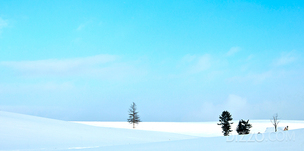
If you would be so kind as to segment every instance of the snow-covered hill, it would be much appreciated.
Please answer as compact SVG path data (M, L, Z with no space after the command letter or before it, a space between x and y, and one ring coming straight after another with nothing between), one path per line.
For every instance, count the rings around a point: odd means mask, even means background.
M196 136L201 137L208 137L223 136L221 128L222 127L217 125L218 121L214 121L212 122L141 122L140 124L136 125L136 129L140 130L157 131L176 133L180 134ZM252 120L251 119L249 123L253 125L252 126L250 133L258 133L271 132L275 130L270 120ZM88 125L96 126L101 127L111 127L128 129L132 129L132 125L126 122L114 122L82 121L78 121L75 123L80 123ZM285 126L289 126L289 130L304 128L304 121L290 120L280 120L279 126L278 130L283 130ZM231 125L233 131L230 135L237 135L236 131L235 131L238 121L234 120L234 124Z
M258 134L256 133L244 136L233 135L228 137L221 136L220 128L212 122L200 123L181 123L151 122L143 122L139 124L137 129L132 129L132 126L125 122L85 122L85 124L63 121L5 112L0 111L0 151L12 151L18 150L22 151L55 150L69 151L73 150L86 151L97 151L101 150L112 151L166 151L193 151L210 150L214 151L227 150L245 150L249 151L260 150L303 150L304 146L304 128L304 121L281 121L281 126L288 125L293 130L275 133L271 132ZM251 121L253 127L252 132L263 132L266 128L272 126L268 120ZM198 136L209 136L207 137L196 137Z
M209 151L223 151L221 150L230 151L236 151L240 150L253 151L285 151L289 150L298 151L302 151L304 148L304 129L300 129L298 130L292 130L287 132L277 133L252 134L244 136L240 136L236 135L227 137L204 137L193 139L184 140L167 142L163 142L144 144L117 146L105 147L104 150L111 151L164 151L200 151L204 150ZM97 151L97 149L89 151Z
M133 130L113 128L98 127L75 123L50 119L24 115L0 111L0 150L62 150L69 149L90 148L94 148L103 146L124 145L144 143L159 142L194 138L196 137L172 133L156 132L149 131Z

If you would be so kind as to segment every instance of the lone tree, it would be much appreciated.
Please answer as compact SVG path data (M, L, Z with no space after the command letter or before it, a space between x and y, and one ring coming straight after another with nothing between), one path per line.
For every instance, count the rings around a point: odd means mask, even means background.
M129 117L128 122L131 124L133 124L133 128L135 128L135 124L139 124L137 123L141 122L140 117L139 119L138 112L135 110L137 110L136 106L137 105L133 102L131 106L130 105L129 113Z
M277 128L279 123L278 118L278 114L277 113L272 117L274 118L270 120L273 125L274 125L275 131L276 132L277 132Z
M221 122L216 124L221 125L223 126L221 127L223 131L221 132L225 135L223 136L229 136L229 133L232 132L230 124L233 124L233 122L229 122L234 118L232 118L230 113L227 111L223 111L221 115L219 117L219 122Z
M246 121L242 119L239 121L239 123L236 129L236 130L239 135L249 134L250 133L250 129L252 126L253 125L249 124L249 120Z

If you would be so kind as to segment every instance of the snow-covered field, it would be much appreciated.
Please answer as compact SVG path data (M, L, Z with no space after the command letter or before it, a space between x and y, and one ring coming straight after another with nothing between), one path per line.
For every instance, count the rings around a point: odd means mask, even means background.
M272 127L270 120L253 120L249 122L252 124L252 134L244 136L232 135L228 137L222 136L220 126L216 125L216 122L195 122L191 123L187 122L143 122L138 125L136 129L132 129L132 125L130 125L126 122L70 122L37 117L0 111L0 151L14 151L18 150L22 151L55 150L68 150L93 151L97 150L116 151L124 150L137 151L147 150L150 151L164 151L189 150L193 151L210 150L265 150L304 150L304 121L281 121L279 125L281 127L289 126L290 130L275 133L271 132L264 133L267 127ZM237 125L237 121L235 121L233 129ZM261 131L261 135L256 133Z
M138 125L136 125L136 129L140 130L157 131L175 133L194 136L203 137L208 137L223 136L221 128L222 127L217 125L218 121L212 122L142 122ZM88 122L82 121L78 121L74 123L80 123L94 126L105 127L132 129L132 125L126 122L94 122L92 121ZM267 128L272 130L273 126L269 120L250 120L249 123L252 124L251 133L259 133L257 132L264 133ZM289 130L304 128L304 121L286 120L280 120L279 126L279 130L283 130L285 126L289 126ZM234 130L231 135L237 135L237 132L235 130L238 122L236 119L232 125L232 130Z

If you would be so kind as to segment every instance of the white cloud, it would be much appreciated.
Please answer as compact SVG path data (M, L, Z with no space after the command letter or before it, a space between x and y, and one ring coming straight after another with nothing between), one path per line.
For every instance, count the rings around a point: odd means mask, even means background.
M246 113L248 108L247 107L247 99L233 94L230 94L228 97L228 99L225 105L225 106L227 109L229 111L234 114L238 115L239 118L241 116L239 115L246 116L244 117L249 116Z
M202 103L201 107L197 110L195 110L189 113L183 117L184 120L191 121L205 121L203 120L210 121L216 121L218 118L219 113L221 112L221 108L217 107L220 105L217 105L211 102L206 101Z
M181 63L183 65L179 65L179 67L182 66L184 66L189 74L195 74L206 70L210 68L211 66L211 58L209 54L206 54L201 56L191 55L187 55L182 58Z
M6 61L0 62L0 66L6 67L10 69L14 70L20 73L25 76L32 76L36 77L43 76L83 76L96 77L110 79L121 79L127 76L143 75L146 73L136 67L132 63L120 62L118 56L110 55L96 55L96 56L80 58L58 60L58 59L41 60L33 61Z
M77 31L78 31L82 30L85 26L85 24L82 24L78 26Z
M89 67L96 65L102 64L116 60L117 58L116 56L108 55L98 55L96 56L83 58L67 59L60 60L54 59L45 60L29 61L8 61L0 62L0 65L4 66L23 72L27 72L41 74L58 74L62 73L73 72L76 70L82 71L87 69Z
M201 108L197 110L190 113L183 118L192 121L214 121L218 120L218 118L222 111L226 110L230 112L235 120L237 120L240 118L249 118L250 114L252 114L252 113L249 109L250 105L248 104L247 99L239 96L238 95L230 94L226 100L220 103L215 103L208 101L203 102Z
M276 66L281 66L289 64L294 62L295 60L296 62L296 58L295 55L291 52L287 53L282 53L280 58L276 59L273 64Z
M231 56L235 54L241 50L241 48L239 47L234 47L230 48L230 49L226 54L227 56Z
M7 27L8 25L8 21L3 19L0 17L0 29L4 27Z
M92 24L93 22L93 20L89 20L79 25L76 30L79 31L80 31L87 27L87 26Z
M8 21L3 19L0 17L0 34L2 30L2 29L8 26Z
M30 87L26 89L32 90L34 89L38 90L53 91L65 91L70 90L75 88L76 87L72 84L74 83L68 82L59 83L51 82L47 82L45 83L40 83L31 85L27 85L25 86Z
M41 82L37 83L31 84L18 83L14 84L0 85L0 91L2 88L2 93L10 94L11 93L28 93L26 94L33 92L41 92L46 91L44 92L58 91L56 92L68 91L74 89L75 89L75 87L73 83L69 82Z
M200 72L205 70L209 68L210 68L211 64L211 59L210 55L205 55L198 57L198 60L195 66L193 66L191 70L194 72Z
M228 79L229 82L248 82L248 81L253 83L254 84L259 84L272 77L273 76L273 72L274 71L270 70L262 73L250 73L246 75L242 76L236 76L229 78Z
M230 94L225 101L220 102L216 103L210 101L206 101L202 103L201 107L197 110L191 112L183 118L192 121L217 121L219 116L222 112L226 110L230 112L234 120L247 119L267 119L271 118L272 114L277 113L286 113L284 106L284 104L286 108L286 102L284 103L283 104L277 101L263 101L259 100L254 103L252 101L251 103L244 97L239 96L234 94Z
M196 57L195 55L190 55L189 54L185 55L182 59L183 64L184 63L188 63L193 61Z

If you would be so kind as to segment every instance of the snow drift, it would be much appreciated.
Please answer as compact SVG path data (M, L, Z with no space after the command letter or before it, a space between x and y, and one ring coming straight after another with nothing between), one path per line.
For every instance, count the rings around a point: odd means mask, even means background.
M188 136L179 134L159 132L144 131L113 128L98 127L75 123L50 119L24 115L0 111L0 150L61 150L70 149L93 148L106 146L134 144L177 140L195 138L192 136Z
M148 122L140 124L139 128L147 130L140 130L128 129L123 126L131 126L129 125L120 125L120 128L113 128L113 124L117 124L117 122L86 122L87 125L79 123L56 120L31 116L0 111L0 151L11 151L15 150L24 151L52 150L69 151L73 150L86 151L97 151L101 150L112 151L178 151L196 151L207 150L218 151L225 150L229 151L242 150L252 151L259 150L303 150L304 146L304 129L294 129L289 131L271 132L257 134L257 133L242 136L236 135L232 135L228 137L218 136L218 126L211 123L166 123ZM253 132L259 131L263 132L271 121L256 121L252 122L254 128ZM290 125L291 128L303 128L304 121L283 121L282 123ZM204 134L205 130L198 134L194 134L199 128L204 129L204 125L208 127L214 127L214 129L209 129L208 137L196 137ZM106 124L109 127L99 127ZM215 136L211 137L212 133Z

